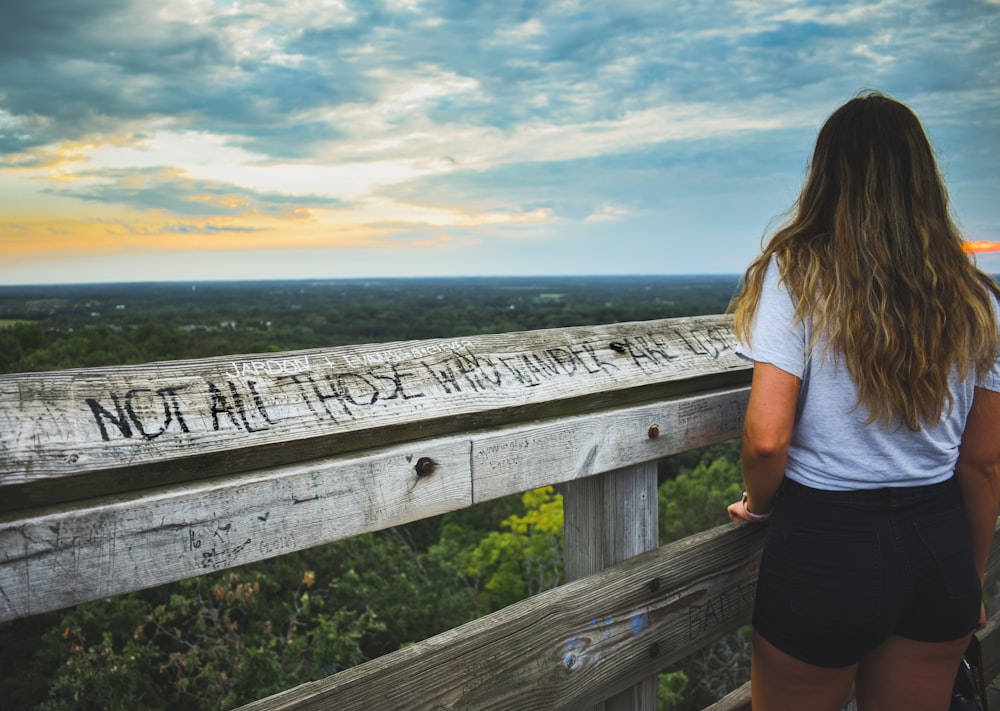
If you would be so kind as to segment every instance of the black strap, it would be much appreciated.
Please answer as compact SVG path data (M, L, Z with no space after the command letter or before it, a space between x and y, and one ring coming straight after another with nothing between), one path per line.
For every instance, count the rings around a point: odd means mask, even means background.
M988 711L988 703L986 691L986 685L983 671L981 647L978 637L973 635L958 670L955 681L950 711Z

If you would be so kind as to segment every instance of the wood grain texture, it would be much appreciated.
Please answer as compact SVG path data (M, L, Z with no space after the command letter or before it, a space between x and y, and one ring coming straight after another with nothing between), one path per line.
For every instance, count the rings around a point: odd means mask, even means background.
M585 412L572 416L528 423L475 434L473 441L473 463L475 500L479 502L537 487L540 476L550 483L569 481L647 461L651 461L680 452L739 437L750 388L742 386L664 399L646 405Z
M474 502L596 474L604 467L631 465L728 437L746 402L745 387L632 407L554 419L521 426L424 440L213 479L177 484L125 495L106 496L29 511L0 514L0 620L21 617L281 555L469 506ZM653 440L647 435L649 417L681 424ZM579 464L577 452L599 452L586 467ZM425 476L416 475L421 461L433 463Z
M113 493L291 463L410 440L657 399L669 395L749 382L749 365L736 355L728 316L703 317L477 336L465 339L381 344L273 354L236 356L120 367L0 376L0 490L6 489L0 505L7 510L98 494Z
M279 709L397 710L424 709L584 709L616 694L748 622L764 527L728 524L631 559L599 573L540 594L458 628L367 663L245 706L252 711Z
M353 456L349 455L219 480L212 480L93 502L66 509L55 509L20 518L8 513L0 524L0 620L22 617L87 601L185 579L467 507L472 503L468 439L438 439L429 450L402 445ZM423 456L434 461L433 472L420 477L414 468Z
M587 708L603 701L652 673L658 672L748 622L765 526L728 524L674 543L524 601L400 651L245 706L246 711L317 709L359 710L448 709L458 708L496 711ZM980 634L988 680L1000 673L1000 614ZM749 685L731 693L705 711L746 711L749 707ZM1000 568L1000 528L996 530L990 560L991 568Z
M580 579L635 556L658 547L658 525L657 467L654 461L606 472L597 476L570 482L564 490L564 567L567 581ZM655 674L594 707L594 711L653 711L657 708L658 682Z

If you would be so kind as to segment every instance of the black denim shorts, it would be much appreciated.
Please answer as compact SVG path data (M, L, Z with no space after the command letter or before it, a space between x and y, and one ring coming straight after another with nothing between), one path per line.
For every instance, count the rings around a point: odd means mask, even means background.
M812 489L786 478L780 488L764 546L753 617L754 630L779 649L804 662L828 668L853 665L892 634L929 643L955 640L974 630L980 617L981 588L971 551L970 532L959 488L954 478L936 485L841 492Z

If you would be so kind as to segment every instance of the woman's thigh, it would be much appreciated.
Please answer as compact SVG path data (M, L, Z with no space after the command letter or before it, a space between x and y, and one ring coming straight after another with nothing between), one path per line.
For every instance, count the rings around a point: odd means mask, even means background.
M839 711L847 699L858 665L834 668L816 666L801 661L777 648L756 633L753 640L751 675L752 708L757 711Z
M957 670L970 639L970 635L947 642L924 642L893 635L865 656L858 668L856 683L856 694L859 711L937 711L948 709Z

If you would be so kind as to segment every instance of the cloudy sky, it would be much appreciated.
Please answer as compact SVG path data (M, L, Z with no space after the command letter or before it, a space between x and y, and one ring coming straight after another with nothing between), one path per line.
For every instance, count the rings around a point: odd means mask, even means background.
M239 0L0 0L0 284L23 283L458 275L738 273L754 255L766 227L794 201L819 124L841 103L865 88L880 89L908 103L920 114L939 155L957 218L968 239L1000 241L1000 0L881 1L707 0L524 1L512 0ZM979 265L1000 273L1000 254L982 254Z

